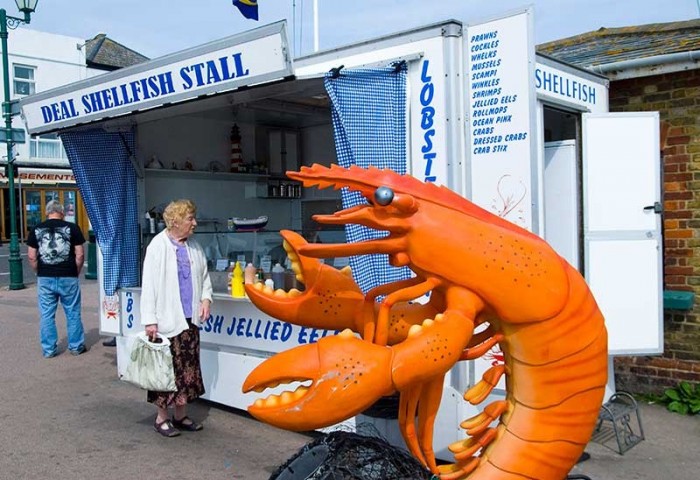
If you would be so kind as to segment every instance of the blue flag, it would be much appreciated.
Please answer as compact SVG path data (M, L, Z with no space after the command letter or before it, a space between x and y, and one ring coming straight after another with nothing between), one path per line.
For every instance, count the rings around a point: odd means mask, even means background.
M258 20L258 7L257 0L233 0L233 5L239 9L243 16L249 19Z

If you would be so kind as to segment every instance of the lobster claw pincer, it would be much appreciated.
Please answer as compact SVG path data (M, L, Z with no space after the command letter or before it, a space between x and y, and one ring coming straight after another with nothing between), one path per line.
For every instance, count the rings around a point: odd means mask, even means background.
M305 287L303 291L292 289L288 292L281 289L275 291L259 283L246 285L246 292L251 301L261 310L274 317L290 323L307 327L334 330L341 330L348 328L357 331L356 323L365 297L351 276L350 270L339 270L323 263L318 259L300 255L296 252L302 246L307 245L307 241L300 235L290 230L282 230L280 233L284 240L283 245L297 278Z
M250 373L243 385L243 393L254 391L261 392L266 388L273 388L279 385L294 382L311 383L298 387L294 392L288 391L257 400L248 409L249 413L258 419L284 429L299 431L311 430L332 425L360 413L381 397L393 392L391 365L392 352L389 347L382 347L359 339L348 329L335 336L322 338L319 342L294 348L269 358Z

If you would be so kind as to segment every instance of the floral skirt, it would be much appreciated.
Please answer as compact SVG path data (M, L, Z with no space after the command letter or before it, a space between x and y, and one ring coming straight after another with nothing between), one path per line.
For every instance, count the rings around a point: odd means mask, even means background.
M183 406L193 401L205 393L200 365L200 341L199 328L188 321L189 328L174 337L170 338L176 387L178 391L172 392L161 392L147 391L147 401L162 409L171 406Z

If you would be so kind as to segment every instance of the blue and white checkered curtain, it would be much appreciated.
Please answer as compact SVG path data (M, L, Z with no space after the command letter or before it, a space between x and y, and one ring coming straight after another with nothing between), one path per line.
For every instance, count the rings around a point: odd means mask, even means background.
M341 70L339 75L329 72L325 78L325 86L332 103L332 116L338 164L343 167L351 166L387 168L401 174L406 173L406 77L407 71L405 63L395 67L364 69ZM387 254L351 256L350 263L355 280L364 293L376 286L411 277L410 271L407 267L397 268L389 265ZM384 237L387 233L356 225L346 225L347 242L352 243ZM341 191L344 209L367 202L358 192Z
M140 262L136 174L128 158L135 149L133 132L106 132L100 129L86 131L62 133L61 138L65 149L97 241L103 256L103 287L106 295L113 295L118 287L138 286Z

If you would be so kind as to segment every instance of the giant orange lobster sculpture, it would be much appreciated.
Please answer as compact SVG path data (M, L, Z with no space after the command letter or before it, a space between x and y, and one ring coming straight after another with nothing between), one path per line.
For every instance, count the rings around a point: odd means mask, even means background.
M313 218L324 224L358 224L390 232L385 238L350 244L310 244L292 231L283 231L284 246L305 291L274 291L259 284L246 286L250 299L266 313L295 324L346 331L272 356L250 374L243 387L246 392L298 381L311 381L293 391L257 400L248 410L254 417L283 428L303 431L331 425L362 412L381 397L399 391L399 426L410 452L443 479L499 480L522 479L562 480L581 455L595 425L607 378L607 335L602 315L583 278L539 237L472 204L452 191L388 170L313 166L287 175L310 186L343 188L361 192L368 204ZM463 398L475 405L485 400L505 372L507 397L484 407L481 413L461 423L469 437L450 446L456 463L437 467L433 450L433 425L440 402L445 373L460 360L473 359L488 352L498 342L506 361L486 371L481 381L468 390ZM378 287L363 295L349 274L321 263L319 258L375 253L387 254L393 266L409 266L416 277ZM412 301L430 292L430 300L424 304Z

